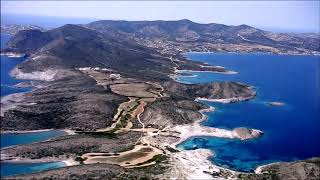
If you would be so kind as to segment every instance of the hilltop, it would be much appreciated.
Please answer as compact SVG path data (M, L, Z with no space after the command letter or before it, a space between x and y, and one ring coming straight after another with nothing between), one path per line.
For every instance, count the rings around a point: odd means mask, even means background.
M214 110L196 99L204 99L233 102L249 100L257 96L254 88L239 82L220 82L188 85L176 82L174 78L180 70L210 71L217 73L229 73L227 69L189 60L184 57L183 53L189 51L224 51L257 52L312 54L319 51L317 36L304 35L274 34L245 25L237 26L229 26L218 24L200 24L185 20L179 21L99 21L83 25L68 24L61 27L49 30L31 29L18 31L9 42L4 52L27 54L26 60L14 68L11 74L17 78L37 81L37 86L32 86L32 82L24 84L33 88L31 92L17 94L1 99L1 131L37 130L42 129L67 129L75 134L55 138L47 141L11 147L1 150L2 160L11 161L45 161L65 161L76 166L32 174L27 179L37 178L42 179L50 177L71 178L101 178L110 177L127 179L154 178L165 179L175 177L179 179L189 178L199 174L203 177L238 178L242 174L212 164L207 160L212 153L201 149L187 152L176 149L176 145L191 136L203 135L224 138L248 139L257 138L264 134L260 130L247 128L223 129L201 126L200 122L205 119L203 112ZM257 174L244 174L253 178Z
M9 34L14 35L18 32L24 30L36 30L45 31L45 29L39 26L33 25L19 25L13 24L9 24L7 25L1 25L1 33L5 33Z
M320 38L320 34L311 34L274 33L255 28L247 25L231 26L216 23L202 24L197 23L184 19L185 20L173 21L117 21L105 20L93 22L86 25L85 26L103 33L113 34L118 37L126 37L134 40L139 43L158 50L165 53L174 54L178 52L196 51L229 52L260 52L281 53L304 54L319 53L320 49L319 42Z

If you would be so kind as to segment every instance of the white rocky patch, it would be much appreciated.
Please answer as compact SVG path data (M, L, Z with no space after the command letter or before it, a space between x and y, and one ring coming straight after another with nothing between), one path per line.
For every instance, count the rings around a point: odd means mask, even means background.
M207 101L211 102L226 103L231 103L233 102L244 101L252 98L250 97L246 98L242 97L224 98L226 99L213 99L201 98L199 97L194 100L196 101Z
M9 57L18 58L23 57L26 55L23 53L18 53L8 52L4 52L6 53L1 53L1 55L4 55Z
M203 71L189 70L176 70L176 73L183 73L183 72L187 73L191 73L196 72L201 73L206 72L220 74L227 74L229 75L234 74L238 74L238 72L230 70L224 71L225 72L213 71Z
M15 94L11 94L6 96L1 97L1 116L3 116L5 112L11 109L13 109L19 105L24 104L22 103L25 98L25 94L23 93L13 93Z
M50 69L43 71L36 71L28 73L22 72L20 69L16 68L11 71L11 75L17 78L18 79L38 80L47 81L51 81L55 80L55 76L57 75L58 71L59 70Z
M83 71L94 70L99 71L112 72L112 70L107 68L93 67L84 67L80 68L75 68L78 70Z
M65 77L75 75L75 72L72 71L67 69L48 69L41 71L35 71L28 73L23 72L19 69L18 68L14 68L11 72L10 74L13 76L18 79L33 80L48 81L52 81L64 78Z
M174 166L172 168L170 172L170 179L196 179L200 180L206 179L204 180L215 179L225 179L220 177L215 177L210 174L219 173L223 168L217 166L211 163L208 159L209 157L213 156L213 154L210 150L202 149L198 149L196 150L191 150L178 152L176 153L172 156L170 156L170 161L173 162ZM236 172L231 171L227 170L232 174L236 174ZM231 177L228 179L232 179Z

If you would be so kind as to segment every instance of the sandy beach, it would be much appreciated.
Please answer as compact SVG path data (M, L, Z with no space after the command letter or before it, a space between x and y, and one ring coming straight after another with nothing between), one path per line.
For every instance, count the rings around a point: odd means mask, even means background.
M35 130L19 131L1 131L1 134L17 134L32 133L43 132L55 130L59 131L63 131L64 132L68 135L74 135L76 134L74 130L64 129L42 129L40 130Z
M199 72L197 73L201 72L199 73L204 72L214 73L221 74L238 74L238 72L229 70L223 72L215 71L202 71L188 70L178 70L175 72L180 73L188 73Z
M61 161L67 165L65 166L70 166L79 165L79 162L76 161L72 159L69 159Z
M1 97L1 116L4 116L4 112L5 112L18 106L22 104L27 105L27 104L22 102L25 100L26 94L27 93L13 93L15 94L10 94L6 96Z
M251 99L251 97L245 98L241 97L237 98L233 98L219 99L210 99L197 97L195 101L207 101L211 102L226 103L231 103L235 102L244 101Z

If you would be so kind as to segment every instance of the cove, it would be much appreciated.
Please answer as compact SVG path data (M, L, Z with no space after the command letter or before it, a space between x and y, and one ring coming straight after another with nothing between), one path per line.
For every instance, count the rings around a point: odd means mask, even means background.
M8 147L14 145L18 145L31 143L43 141L59 136L66 135L65 131L53 130L48 131L44 131L23 133L9 133L1 134L1 148ZM1 55L1 97L11 94L30 91L30 88L15 88L14 85L18 83L23 82L23 80L19 80L14 78L15 77L10 76L10 71L17 65L25 60L25 58L10 57ZM38 172L44 170L56 168L66 166L63 162L36 163L5 163L1 162L1 177L5 176L22 174L27 173ZM5 47L11 36L7 34L1 34L1 48Z
M48 140L48 139L64 135L68 134L63 131L57 130L50 130L48 131L31 132L25 133L9 133L1 134L1 148L2 148L14 145L19 145Z
M1 97L7 95L14 93L25 92L29 91L31 89L27 88L17 88L13 86L18 83L23 82L23 80L20 80L16 79L10 75L10 71L17 65L24 61L26 59L23 57L10 57L3 55L1 55ZM1 49L5 48L6 46L6 44L9 40L11 36L8 34L1 34Z
M194 146L198 148L204 148L212 150L216 154L211 159L213 163L239 171L252 172L257 166L273 162L282 161L290 161L320 156L320 144L318 138L320 135L320 123L318 119L320 116L320 97L319 84L320 61L319 56L302 56L255 54L217 53L189 53L185 56L190 59L207 63L210 65L216 65L223 66L228 69L239 72L238 74L227 75L207 72L187 72L197 76L191 77L178 76L178 81L185 83L202 83L222 81L236 81L245 83L254 86L257 92L257 97L250 101L227 104L223 104L210 102L203 102L209 105L215 107L216 111L207 113L208 119L202 123L202 125L230 129L237 127L246 127L258 129L264 131L265 135L259 139L244 141L217 138L201 137L195 137L191 138L179 145L179 148L190 149ZM277 101L285 103L284 106L273 106L268 104L269 101Z
M66 165L62 162L50 162L48 163L1 163L1 177L8 176L19 175L34 172L38 172L46 170L58 168L63 167Z

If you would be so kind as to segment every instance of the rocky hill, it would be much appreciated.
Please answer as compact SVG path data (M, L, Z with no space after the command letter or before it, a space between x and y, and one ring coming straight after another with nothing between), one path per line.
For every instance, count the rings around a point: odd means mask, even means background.
M9 42L7 48L3 50L4 52L25 53L30 57L16 68L15 72L27 73L38 71L45 71L49 69L71 69L83 67L106 67L126 74L132 77L136 78L161 81L169 80L169 74L174 74L174 68L178 65L172 59L158 51L145 45L131 39L125 36L118 37L115 33L106 33L84 27L77 25L66 25L58 28L43 32L39 30L23 30L18 32ZM199 66L203 63L188 61L183 56L178 56L180 65L191 70L208 70L207 67ZM210 70L215 70L215 68L210 68ZM222 69L216 69L218 72Z
M116 21L105 20L93 22L85 25L65 25L61 27L46 31L39 28L18 31L8 44L8 48L2 51L6 52L25 53L31 56L28 60L24 62L18 67L19 71L26 73L37 71L43 71L54 68L57 69L87 67L107 67L136 78L140 78L152 80L156 79L161 81L168 80L168 75L173 73L174 69L178 64L185 69L193 70L206 70L208 69L200 66L201 63L196 63L186 60L181 54L181 52L194 51L215 51L264 52L279 53L316 54L320 52L319 42L320 38L318 34L289 34L268 32L245 25L235 26L228 26L220 24L200 24L188 20L172 21ZM180 59L174 63L170 57L171 57ZM221 69L216 69L216 71L221 71Z
M1 131L52 129L64 129L75 130L76 134L53 139L48 141L11 147L1 150L8 160L21 160L60 161L77 162L84 165L61 168L21 177L7 177L14 179L45 179L49 178L64 179L76 178L85 179L91 178L98 179L110 177L117 179L166 179L173 176L185 177L197 169L203 174L223 178L236 177L237 173L225 169L213 168L211 162L202 169L202 159L194 163L191 154L174 149L176 143L188 134L206 133L216 137L239 138L233 131L215 128L202 128L196 122L204 118L203 112L213 110L207 106L194 100L199 98L234 101L248 100L255 97L256 93L250 86L235 82L225 82L187 85L175 82L171 77L180 69L223 72L227 70L197 62L189 61L180 54L189 50L198 50L231 51L253 51L305 53L319 52L319 46L315 45L318 36L308 35L293 35L273 34L244 25L238 26L228 26L217 24L199 24L186 20L179 21L144 21L138 22L116 21L99 21L84 25L67 25L47 31L35 29L18 31L3 52L24 53L29 57L12 71L12 75L24 79L40 80L38 87L32 87L32 91L1 98ZM238 128L242 136L252 135L250 129ZM256 174L243 174L244 177L260 176ZM182 163L182 170L172 168ZM100 158L102 163L89 164Z
M19 31L26 30L36 30L45 31L45 29L41 27L33 25L21 25L11 24L9 25L1 25L1 33L5 33L14 35L15 34L19 32Z
M231 26L220 24L211 23L209 24L200 24L184 19L185 20L173 21L115 21L105 20L89 23L86 27L97 30L103 33L112 34L118 36L125 36L137 40L138 42L152 46L150 42L155 42L154 48L164 48L160 43L163 39L170 42L162 42L162 44L170 45L181 50L195 50L199 51L203 50L208 51L219 51L223 50L228 51L258 51L281 52L310 53L314 51L319 52L320 48L319 44L320 36L319 34L314 34L313 36L309 36L297 34L283 33L274 33L258 29L247 25ZM225 44L239 45L230 49L224 47ZM241 49L241 46L247 46L247 49ZM217 46L212 46L213 43Z
M8 48L3 51L13 51L19 53L23 52L31 56L28 60L19 65L19 70L26 73L34 71L43 71L52 68L66 68L73 69L79 67L106 67L126 73L130 74L132 76L137 76L149 78L163 78L168 79L164 73L168 74L173 71L173 64L169 59L158 55L155 51L137 44L121 39L117 39L90 29L75 25L65 25L65 26L44 32L37 30L24 30L19 32L12 38L8 44ZM145 72L152 68L152 71Z

